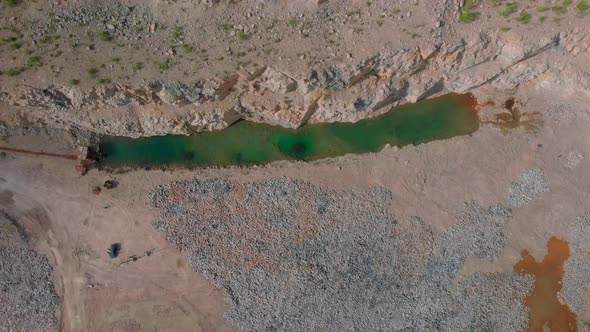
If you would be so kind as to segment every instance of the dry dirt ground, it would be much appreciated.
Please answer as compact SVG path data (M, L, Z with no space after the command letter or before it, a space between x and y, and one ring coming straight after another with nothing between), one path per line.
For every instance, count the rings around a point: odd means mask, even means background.
M554 236L567 241L572 241L572 223L587 212L590 200L589 181L590 113L587 94L558 94L540 84L519 91L514 95L480 91L499 104L509 97L514 97L521 112L540 112L533 126L501 126L486 123L473 135L402 148L387 148L376 154L352 155L310 163L298 162L277 162L265 167L164 171L137 171L116 175L93 170L86 176L76 175L72 161L8 153L0 159L0 206L22 220L33 235L35 248L48 256L54 269L53 278L62 302L57 313L60 323L59 329L66 331L154 331L227 331L236 329L223 321L223 294L197 273L192 272L181 254L161 237L151 225L158 219L158 212L147 207L147 194L158 185L181 179L206 179L219 177L244 183L282 176L307 181L317 186L341 190L365 191L374 186L381 186L392 192L391 214L401 221L417 217L423 220L438 234L442 234L455 224L466 203L474 200L484 207L499 203L512 208L512 219L503 230L506 241L500 256L492 261L469 256L462 269L459 280L479 271L510 273L525 248L539 261L547 254L547 240ZM543 173L546 186L520 206L510 206L511 186L524 174L538 167ZM576 310L580 331L590 319L590 306L584 304L590 297L584 278L571 271L573 282L563 287L581 287L574 297L561 295L560 300L570 304L578 300L583 305ZM7 143L29 149L40 143L40 137L29 136ZM94 196L90 188L114 177L119 185ZM483 121L506 111L500 105L484 107L480 112ZM110 260L106 252L109 244L120 242L123 248L120 258ZM586 251L572 247L572 254L583 262L590 260ZM52 140L60 141L59 135L44 138L44 149L51 150ZM132 254L142 258L125 263Z
M71 165L58 160L32 159L9 155L3 158L0 178L1 208L20 220L32 235L35 248L48 256L54 268L54 282L62 301L57 316L60 322L59 331L227 331L232 329L224 323L221 317L223 306L219 292L188 268L181 256L164 241L149 225L154 215L145 209L142 194L129 187L106 192L97 197L91 193L91 187L107 179L109 175L96 173L83 177L74 176ZM116 242L123 244L120 259L109 259L107 252L109 245ZM136 261L126 262L132 254L141 257ZM150 187L150 179L144 178L139 182Z
M346 156L314 162L277 162L264 167L164 171L140 170L115 175L94 169L84 176L76 174L73 161L5 152L0 154L0 218L6 213L30 233L29 247L48 257L53 270L50 278L61 301L55 312L58 331L211 331L260 330L239 319L249 308L240 307L225 286L214 287L209 270L200 270L188 251L181 252L154 227L163 212L150 207L149 195L161 185L180 180L224 179L241 188L272 178L302 180L320 190L363 193L378 185L392 194L388 212L399 224L400 255L412 253L412 220L422 220L436 239L454 233L462 215L472 201L485 208L497 204L511 209L511 220L501 227L500 252L466 257L445 293L457 292L456 286L481 272L511 275L525 248L539 263L548 254L547 243L552 237L569 242L571 254L565 265L562 290L556 297L576 314L579 331L589 331L590 315L590 189L590 93L588 9L576 9L582 1L517 1L516 9L507 1L326 1L202 1L186 0L116 1L18 1L0 0L0 146L47 152L69 154L93 132L132 136L161 135L224 127L249 114L237 114L243 103L260 104L270 95L269 107L253 108L253 120L295 127L305 122L354 121L385 111L386 107L358 113L358 98L379 106L382 101L409 102L447 92L473 92L481 103L490 100L496 104L480 109L482 128L472 135L403 148L387 147L378 153ZM92 190L113 178L119 185L96 196ZM113 242L122 244L120 257L111 260L106 251ZM501 104L513 97L521 117L507 112ZM469 12L465 4L472 3L473 23L459 23L459 16ZM435 245L417 266L441 255ZM242 201L224 201L224 205L241 207ZM265 68L262 77L252 78L259 68ZM10 329L0 321L0 331Z

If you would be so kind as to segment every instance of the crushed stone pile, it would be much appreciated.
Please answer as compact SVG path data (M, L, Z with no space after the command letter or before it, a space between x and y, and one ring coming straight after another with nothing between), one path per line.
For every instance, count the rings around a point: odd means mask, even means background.
M520 207L533 202L540 198L543 193L549 191L549 188L546 182L544 174L540 168L536 168L529 170L520 176L511 186L508 199L508 204L515 207Z
M55 311L60 301L50 280L52 269L46 257L28 248L28 239L24 230L13 217L0 210L0 331L44 331L56 327L58 322L55 316Z
M226 291L226 319L243 331L514 331L524 327L528 318L523 299L532 287L534 277L510 273L478 274L458 278L467 256L476 256L483 259L495 259L504 247L503 227L512 219L510 210L499 205L484 208L473 202L466 205L465 213L458 217L458 224L441 235L435 234L426 223L418 218L398 222L388 211L392 201L392 193L378 186L364 192L340 191L319 187L304 181L287 178L273 178L246 184L218 179L179 181L157 187L149 196L150 205L160 211L160 219L154 225L167 240L188 256L192 269L203 274L216 285Z
M564 266L563 286L561 293L573 312L580 316L584 314L585 297L586 291L590 286L590 261L587 259L590 254L590 214L581 215L573 222L569 225L570 255Z

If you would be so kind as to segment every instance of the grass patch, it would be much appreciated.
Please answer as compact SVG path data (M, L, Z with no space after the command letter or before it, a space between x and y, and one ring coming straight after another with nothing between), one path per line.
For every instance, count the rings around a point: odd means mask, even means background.
M6 0L5 3L6 3L8 7L14 7L19 4L19 1L17 0Z
M590 8L590 6L586 0L582 0L577 3L576 8L577 12L581 15L585 15L587 13Z
M24 68L18 67L17 67L9 69L6 73L6 75L12 77L19 75L24 71Z
M549 10L550 8L547 6L542 6L544 7L540 7L536 10L539 12L545 12Z
M98 73L98 69L94 68L89 68L87 72L88 72L89 76L92 78L96 77L97 73Z
M540 22L544 22L546 20L546 16L541 16L540 18L539 16L539 20Z
M508 3L507 5L506 3L506 8L501 12L501 16L506 18L507 17L516 11L517 7L517 4L515 3Z
M238 40L243 41L248 40L249 38L249 37L246 33L242 32L239 32L237 35Z
M15 49L20 49L22 47L22 43L15 41L10 44L10 49L17 50Z
M512 28L508 27L504 27L500 28L501 33L502 32L506 32L510 30Z
M515 19L522 24L526 24L530 22L531 16L528 12L524 11L522 11L518 17Z
M160 70L164 71L170 69L172 67L173 63L171 59L169 58L168 58L162 63L157 63L158 66Z
M298 20L294 17L292 17L288 19L287 23L290 27L294 27L298 24Z
M39 40L40 43L44 44L48 44L52 42L53 41L53 37L50 35L46 35L42 37Z
M144 66L142 62L137 62L133 64L132 68L133 72L136 72L142 69L143 69Z
M101 78L97 80L97 83L100 85L109 84L111 83L111 79L109 78Z
M112 41L113 38L112 37L108 31L101 31L97 33L98 38L103 41L108 42Z
M475 13L472 12L473 7L477 2L479 0L467 0L467 1L459 18L461 22L466 23L470 23L474 21L475 19Z
M189 45L185 44L182 47L185 52L185 53L189 53L193 51L193 47Z
M40 66L41 64L41 58L38 56L32 56L27 59L27 66L29 67Z
M558 14L565 14L567 11L567 7L573 2L570 0L563 0L562 5L558 6L552 6L551 9L554 12Z
M75 86L79 84L81 82L77 79L70 79L68 82L69 85L71 86Z
M179 26L176 26L174 29L174 36L177 40L179 38L183 35L184 31L183 33L183 28Z

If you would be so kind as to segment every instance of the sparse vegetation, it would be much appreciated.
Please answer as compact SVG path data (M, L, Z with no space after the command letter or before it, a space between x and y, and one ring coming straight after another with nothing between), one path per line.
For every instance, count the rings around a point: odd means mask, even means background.
M69 85L71 86L75 86L79 84L80 82L79 80L75 79L70 79L68 82Z
M19 1L17 0L7 0L5 1L8 7L13 7L17 5L18 5Z
M249 40L249 36L245 33L243 32L239 32L237 35L238 40L243 41L247 40L248 38Z
M100 85L109 84L111 83L111 79L109 78L101 78L97 80L97 83Z
M46 35L42 37L39 40L40 43L44 44L48 44L52 42L53 41L53 37L50 35Z
M522 24L526 24L530 22L531 16L528 12L524 11L522 11L518 17L515 19Z
M567 7L571 4L571 0L563 0L562 5L558 6L558 5L551 7L552 11L558 14L565 14L567 11Z
M473 6L479 1L477 0L467 0L463 9L460 16L460 21L464 23L470 23L474 21L475 19L476 14L472 12Z
M16 67L9 69L6 73L6 75L11 77L16 76L20 74L24 71L24 69L20 67Z
M290 27L294 27L296 26L298 22L296 18L294 17L290 17L292 18L289 18L287 22Z
M136 72L142 69L143 69L143 63L141 62L138 62L134 63L132 68L134 73L135 72Z
M103 41L108 42L112 41L112 37L108 31L101 31L97 33L98 38L102 40Z
M41 64L41 58L38 56L32 56L27 59L27 66L29 67L40 66Z
M506 17L515 12L517 8L517 4L515 3L508 3L507 5L506 3L506 7L503 12L502 10L501 16Z
M183 35L184 31L183 33L183 28L180 26L175 26L174 31L174 38L178 39L179 38Z
M544 22L546 20L546 16L540 16L539 19L540 22Z
M88 72L89 76L92 78L96 77L97 73L98 73L98 69L94 68L89 68L87 72Z
M582 0L577 3L576 8L577 12L581 15L585 15L588 11L590 8L590 6L586 0Z
M161 71L163 71L167 70L171 68L173 64L173 61L169 58L168 58L164 61L166 62L160 63L156 62L156 63Z
M193 47L189 45L185 44L182 47L185 52L185 53L189 53L193 51Z
M10 48L14 50L19 49L22 47L22 43L15 41L10 44Z

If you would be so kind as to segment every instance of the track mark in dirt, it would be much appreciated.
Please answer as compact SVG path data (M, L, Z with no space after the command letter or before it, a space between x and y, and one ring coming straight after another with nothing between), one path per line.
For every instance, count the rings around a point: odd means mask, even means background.
M0 192L0 204L5 205L13 205L14 203L14 197L13 199L14 194L12 191L8 190L3 190L5 191Z
M577 331L577 326L576 317L566 304L562 304L558 299L558 295L562 288L562 279L564 272L564 265L570 254L568 242L552 237L547 244L548 252L542 262L538 262L529 253L525 248L522 253L522 258L514 267L514 272L519 273L526 273L534 275L536 279L533 291L529 295L526 300L526 304L530 308L529 315L529 325L527 330L532 332L543 331L545 326L549 327L551 331Z

